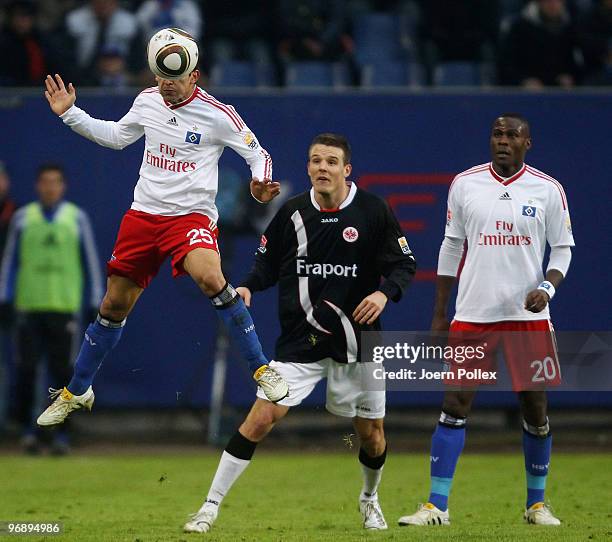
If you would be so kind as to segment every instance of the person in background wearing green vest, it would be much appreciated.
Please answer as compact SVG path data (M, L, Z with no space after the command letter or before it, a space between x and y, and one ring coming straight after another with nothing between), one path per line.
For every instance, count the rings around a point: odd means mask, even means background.
M85 212L74 204L63 199L66 188L63 168L55 164L45 164L39 168L36 183L36 189L39 199L19 209L15 214L11 222L0 271L0 318L5 324L14 319L17 329L17 368L16 397L17 417L23 428L22 444L27 453L39 452L39 439L33 417L37 368L44 356L47 362L49 386L60 387L72 375L73 341L77 329L80 310L91 308L90 314L96 313L102 294L102 277L90 220ZM70 450L66 427L53 434L51 453L64 454ZM88 281L90 298L84 303L84 289Z

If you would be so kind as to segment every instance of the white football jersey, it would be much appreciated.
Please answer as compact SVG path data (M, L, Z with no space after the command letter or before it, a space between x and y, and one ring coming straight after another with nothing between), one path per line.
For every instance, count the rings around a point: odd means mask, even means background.
M244 158L250 167L252 178L272 179L272 162L270 156L231 105L223 104L197 86L191 96L182 103L172 105L165 103L156 86L146 89L137 96L129 112L117 122L95 119L74 105L61 116L65 124L81 135L101 145L115 149L122 149L145 135L143 158L131 208L148 213L169 216L197 213L204 214L216 221L219 216L214 202L218 188L218 161L225 147L230 147Z
M548 305L541 313L533 313L524 309L524 301L528 292L536 288L543 279L543 259L547 242L552 247L574 245L567 200L561 184L553 178L525 164L514 176L506 179L498 176L490 163L474 167L456 176L449 189L447 219L445 236L467 240L467 252L459 283L455 320L482 323L510 320L541 320L549 317Z

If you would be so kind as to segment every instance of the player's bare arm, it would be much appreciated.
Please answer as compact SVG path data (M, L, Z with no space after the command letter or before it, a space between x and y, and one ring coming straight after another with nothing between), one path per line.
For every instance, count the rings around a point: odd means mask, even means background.
M74 87L70 82L67 88L59 74L55 74L55 76L47 75L45 82L46 89L45 96L49 104L52 111L59 116L64 113L74 105L76 98L76 91Z
M236 291L240 296L243 300L246 306L249 307L251 306L251 302L252 294L249 288L243 287L238 287L237 286Z
M436 296L431 327L431 332L448 332L450 324L448 318L448 305L451 294L456 278L451 276L439 275L438 274L436 282Z
M251 193L255 199L262 203L267 203L280 194L280 182L274 182L269 179L263 179L261 182L258 178L254 178L251 180L250 187Z
M535 313L539 313L546 307L550 300L549 294L542 289L534 289L527 294L524 305L526 310ZM553 287L557 289L564 277L560 271L555 269L550 269L546 274L546 281L552 283Z
M363 299L353 312L353 319L359 324L372 324L379 316L385 308L388 298L382 291L376 291Z

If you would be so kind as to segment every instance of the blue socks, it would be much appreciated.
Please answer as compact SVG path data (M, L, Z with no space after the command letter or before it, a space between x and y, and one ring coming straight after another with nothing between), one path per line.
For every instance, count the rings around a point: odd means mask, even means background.
M538 502L544 502L544 497L546 482L550 460L552 443L552 437L549 431L548 419L544 427L532 426L523 419L523 447L525 462L527 489L527 496L526 507L528 508Z
M95 376L107 354L114 348L119 341L126 321L116 322L103 318L99 314L95 321L89 325L85 333L85 337L78 355L75 365L73 377L67 387L69 391L75 395L82 395L92 383Z
M73 377L67 387L69 391L75 395L82 395L92 383L95 376L107 354L117 345L121 337L125 321L115 322L104 318L98 315L96 321L89 325L85 333L85 337L75 364ZM268 364L256 333L253 321L243 301L231 285L227 284L223 290L211 299L221 319L227 327L233 339L237 342L242 355L247 359L250 370L254 372L263 365Z
M431 491L428 501L442 511L446 511L448 507L448 499L457 462L463 448L465 440L465 434L466 418L456 418L442 412L437 426L431 441L430 471L431 477Z
M448 507L448 499L457 462L463 448L465 439L465 418L455 418L442 412L439 423L432 437L431 446L431 492L428 501L444 512ZM552 440L547 419L545 426L532 426L523 420L523 445L527 484L527 508L538 502L544 502L544 495L551 454Z
M220 318L224 323L234 341L236 342L243 357L247 360L249 369L253 373L262 366L268 363L265 357L255 329L255 326L248 310L242 299L231 285L227 283L222 291L210 298L212 303L215 307Z

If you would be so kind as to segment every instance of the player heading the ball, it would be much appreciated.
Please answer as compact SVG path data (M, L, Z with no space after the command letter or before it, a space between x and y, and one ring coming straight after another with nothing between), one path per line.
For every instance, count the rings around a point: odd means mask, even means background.
M197 85L200 73L193 59L197 59L197 45L187 33L176 29L165 29L154 35L149 46L149 58L153 57L157 85L141 91L126 115L117 122L95 119L75 105L77 91L71 83L66 87L60 75L47 76L45 95L51 108L73 131L100 145L114 149L122 149L144 136L144 152L132 204L122 220L113 253L107 263L108 285L96 320L89 325L76 362L72 379L63 390L51 390L54 401L38 419L39 426L61 423L71 411L84 407L91 409L94 399L92 384L95 375L106 357L119 341L128 315L165 260L170 257L174 277L188 273L213 305L239 347L258 383L269 400L275 402L288 395L287 384L274 369L270 368L261 348L252 319L243 301L223 275L218 245L217 209L215 203L218 180L218 161L225 147L229 147L245 159L251 170L250 194L261 203L269 202L280 193L280 184L272 181L272 159L234 108L219 101ZM162 64L175 71L171 75L160 76Z

